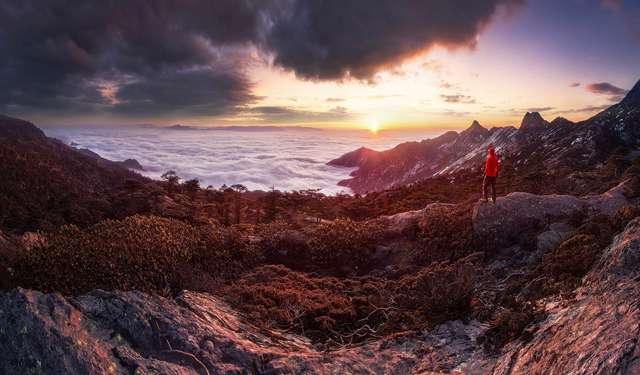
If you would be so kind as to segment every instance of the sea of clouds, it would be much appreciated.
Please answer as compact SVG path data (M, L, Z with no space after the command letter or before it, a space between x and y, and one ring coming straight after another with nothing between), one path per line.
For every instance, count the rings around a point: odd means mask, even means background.
M216 188L222 185L242 184L252 190L268 190L273 186L279 190L321 189L324 194L350 193L349 189L337 185L339 181L347 178L354 169L328 166L327 162L348 152L363 146L377 150L384 150L406 141L419 140L435 136L440 132L414 131L389 131L374 135L367 131L321 130L307 129L231 130L178 130L162 128L134 127L119 127L115 128L45 128L47 135L61 140L77 148L87 148L105 158L118 161L130 158L136 159L145 168L144 175L157 179L164 171L173 170L184 179L198 178L204 187L211 185Z

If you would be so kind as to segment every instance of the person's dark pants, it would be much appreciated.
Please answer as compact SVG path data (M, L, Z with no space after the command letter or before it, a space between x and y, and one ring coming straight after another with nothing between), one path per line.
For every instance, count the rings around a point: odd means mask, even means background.
M485 176L483 182L483 190L482 188L484 200L487 201L487 187L491 185L492 196L492 200L494 204L496 201L496 176Z

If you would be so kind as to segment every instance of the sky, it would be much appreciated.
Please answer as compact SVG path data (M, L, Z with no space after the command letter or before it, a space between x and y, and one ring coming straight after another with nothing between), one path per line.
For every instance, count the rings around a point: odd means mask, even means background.
M636 0L258 0L133 0L127 1L9 0L0 2L0 113L27 119L45 126L106 126L136 124L215 126L228 125L296 125L331 128L399 129L403 128L454 129L466 127L475 119L487 126L517 125L526 111L538 111L548 119L560 116L575 120L585 119L621 99L640 77L640 2Z

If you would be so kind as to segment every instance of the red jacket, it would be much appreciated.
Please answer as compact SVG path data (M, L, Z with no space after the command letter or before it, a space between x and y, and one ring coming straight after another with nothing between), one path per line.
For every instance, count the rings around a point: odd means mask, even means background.
M490 149L487 158L486 158L484 174L485 176L496 177L499 169L499 164L497 158L493 149Z

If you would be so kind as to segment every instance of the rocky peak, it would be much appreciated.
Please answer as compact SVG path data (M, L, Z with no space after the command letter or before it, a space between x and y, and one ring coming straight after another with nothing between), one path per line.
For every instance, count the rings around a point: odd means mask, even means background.
M461 135L472 136L481 136L485 137L489 134L489 130L485 128L476 120L474 120L471 126L465 130L461 132Z
M550 124L553 126L565 126L573 124L571 121L563 117L556 117Z
M549 124L540 114L539 112L527 112L524 117L522 121L520 126L520 130L542 129L548 126Z
M623 100L620 104L630 107L640 107L640 79L634 86L627 94Z

